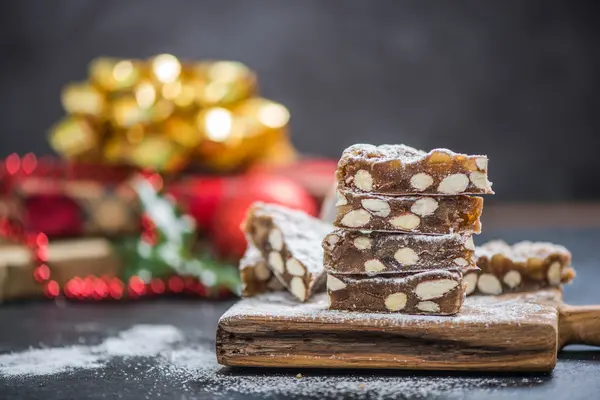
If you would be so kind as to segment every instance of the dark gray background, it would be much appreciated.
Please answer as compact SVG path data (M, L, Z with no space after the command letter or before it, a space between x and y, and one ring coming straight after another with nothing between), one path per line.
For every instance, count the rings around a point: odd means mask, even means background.
M549 201L600 198L600 155L599 80L600 54L598 50L600 3L596 1L262 1L173 1L13 0L0 3L0 87L3 98L0 104L0 156L15 152L50 153L45 137L48 127L62 115L58 97L61 84L86 77L86 65L94 56L145 57L165 51L186 58L216 58L241 60L259 72L263 95L284 102L292 111L294 143L304 152L338 157L344 147L355 142L404 143L426 149L443 146L463 152L486 153L491 157L490 174L497 192L496 200L530 200Z

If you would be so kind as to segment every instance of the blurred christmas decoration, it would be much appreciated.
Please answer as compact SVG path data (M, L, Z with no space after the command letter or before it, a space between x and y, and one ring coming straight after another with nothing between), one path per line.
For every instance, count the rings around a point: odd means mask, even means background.
M259 96L257 75L245 65L234 61L185 62L163 53L148 60L98 58L90 62L87 81L68 83L61 92L61 104L68 115L51 128L48 141L62 159L11 154L0 165L0 300L33 296L42 293L51 298L60 297L94 300L130 298L168 293L187 293L201 296L217 297L239 292L239 275L235 264L244 252L246 241L240 227L249 205L256 201L278 203L316 215L320 204L332 182L336 163L332 161L300 158L289 139L289 112L283 105Z
M323 201L329 192L334 179L334 174L337 167L337 161L329 159L313 158L306 158L293 162L276 165L258 164L253 166L248 170L248 174L257 173L261 173L272 174L285 177L292 180L302 187L314 198L319 202Z
M253 202L260 201L284 205L290 208L301 210L313 216L317 215L317 202L308 194L304 188L292 180L285 177L258 173L252 173L232 183L231 188L218 204L213 213L210 229L211 242L216 252L221 256L227 258L239 259L245 253L247 242L245 236L240 227L246 215L246 211Z
M0 178L3 182L4 198L4 210L0 207L0 215L8 215L18 220L28 233L43 232L50 237L63 236L94 235L116 236L139 232L140 210L136 193L127 182L134 172L130 169L104 165L82 164L70 164L50 159L37 160L34 156L12 157L23 165L16 167L4 178L0 167ZM26 159L35 160L35 167L26 169Z
M0 216L8 216L20 222L27 233L43 232L50 238L100 235L111 238L138 233L141 229L140 218L141 214L138 196L130 185L130 181L138 172L129 168L96 164L75 164L51 158L37 159L32 153L21 157L10 155L3 164L0 160ZM272 202L303 210L314 216L317 205L325 195L325 189L331 185L336 163L330 160L308 159L298 161L286 166L255 166L243 174L226 175L188 174L164 178L164 188L184 211L193 217L200 232L211 237L224 235L222 231L230 229L227 225L219 227L214 221L218 214L225 214L233 202L236 210L244 204L256 201ZM239 223L232 222L232 228L237 230ZM238 251L225 254L234 258ZM155 179L163 180L161 176L154 174Z
M38 234L34 239L40 243L35 243L35 248L31 247L33 243L19 244L5 244L0 246L0 301L41 297L45 293L50 297L56 297L61 289L68 286L73 294L81 292L76 290L72 292L73 286L72 280L78 277L82 282L101 280L105 284L106 294L114 298L119 291L122 297L124 285L122 281L116 278L122 269L122 261L116 254L108 240L101 238L71 239L53 242L46 244L47 238L42 234ZM97 285L91 285L90 295L94 290ZM4 229L8 228L4 222Z
M206 297L218 297L239 291L239 277L237 268L233 265L217 261L208 250L196 247L194 223L192 218L180 212L170 199L158 193L150 182L163 182L151 177L135 179L135 186L143 212L141 235L136 238L121 238L112 242L102 238L88 239L78 239L50 242L44 233L26 233L21 224L5 216L0 218L0 236L17 244L0 244L0 300L34 297L42 293L53 298L64 294L66 298L95 300L131 298L168 293L189 293Z
M298 208L312 215L317 203L321 202L333 180L333 175L336 165L328 160L309 160L297 161L286 167L276 167L268 166L253 168L243 174L234 176L214 176L198 175L186 176L169 182L166 188L167 192L175 198L196 221L198 228L205 232L209 232L217 225L214 221L218 213L226 213L227 206L221 204L225 202L237 202L236 208L239 208L241 200L249 204L255 201L261 201L282 204L292 208ZM323 166L318 168L311 168L315 163ZM292 175L291 170L301 172Z
M124 258L126 266L125 274L127 278L137 277L149 283L152 279L168 277L173 275L193 277L197 279L201 285L202 294L207 291L226 289L235 293L239 292L239 278L238 271L236 266L216 261L206 249L196 249L196 232L193 218L179 210L172 199L158 192L156 188L146 179L136 179L134 184L144 211L142 219L142 233L136 241L135 246Z
M50 130L50 145L63 157L70 160L149 168L165 172L179 171L190 164L197 164L216 172L234 171L258 162L273 163L286 163L296 158L296 153L288 138L289 111L282 105L258 96L256 74L242 63L229 61L183 62L171 55L161 54L146 61L120 59L98 58L90 62L88 81L68 84L63 89L61 99L63 107L68 115Z

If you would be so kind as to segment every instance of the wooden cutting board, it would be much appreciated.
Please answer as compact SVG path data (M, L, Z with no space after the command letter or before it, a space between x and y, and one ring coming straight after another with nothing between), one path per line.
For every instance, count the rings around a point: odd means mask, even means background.
M240 301L222 316L218 324L216 349L219 363L228 366L338 368L381 368L427 370L520 371L551 371L556 364L557 352L567 344L579 344L600 345L600 306L568 306L562 303L561 291L549 290L540 292L491 296L473 296L467 298L460 313L451 317L328 311L326 294L318 294L309 303L299 304L286 293L272 293Z

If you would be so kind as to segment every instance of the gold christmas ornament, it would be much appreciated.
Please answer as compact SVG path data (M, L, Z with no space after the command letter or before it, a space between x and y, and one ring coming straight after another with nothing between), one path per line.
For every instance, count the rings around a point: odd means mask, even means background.
M174 105L170 102L162 99L153 104L148 101L152 98L148 93L143 94L146 98L140 97L137 92L135 97L131 95L122 96L112 101L110 105L109 119L116 128L129 128L139 124L149 124L155 122L160 122L165 120L170 117L174 110Z
M151 67L152 73L155 79L159 82L163 84L171 83L177 80L181 72L181 64L177 58L171 55L167 54L162 54L155 57L151 60Z
M142 168L155 169L168 172L179 170L186 161L188 155L186 150L166 137L158 135L149 135L136 145L132 147L127 157L129 164Z
M117 165L126 163L129 152L130 154L131 148L130 150L131 145L126 137L116 136L108 139L103 147L103 159L109 164L113 164ZM143 139L143 137L139 140Z
M141 82L135 86L134 91L134 95L138 106L143 109L148 109L152 107L156 103L157 99L157 94L155 86L151 82L147 81L145 82Z
M105 95L98 88L87 82L80 83L72 83L68 84L63 88L61 96L61 102L64 109L70 114L83 114L100 117L104 114L106 107L106 102Z
M290 117L288 110L281 104L262 98L252 98L241 103L233 109L237 115L244 119L247 126L246 136L254 136L259 135L266 130L281 130L287 127Z
M53 149L69 159L73 159L88 154L95 152L99 148L101 136L99 125L90 118L76 115L62 120L52 127L50 135L50 143Z
M290 141L287 135L280 137L272 146L268 147L266 151L261 155L260 159L261 163L271 165L284 165L297 160L299 156L296 150Z
M141 63L131 60L121 60L109 58L97 58L90 63L89 70L89 77L91 81L102 89L110 92L127 89L132 87L142 75L141 67Z
M198 89L198 83L191 80L176 80L176 81L168 83L162 86L161 95L165 99L173 102L175 106L184 111L194 106L195 106L195 100Z
M193 120L180 116L175 116L164 121L164 131L167 137L176 143L188 149L193 150L202 142L202 137L199 131L197 130Z
M287 138L288 134L288 125L290 116L288 110L281 104L262 98L253 98L239 104L234 110L235 114L243 121L245 127L244 132L244 143L251 160L256 160L261 158L276 144Z
M136 98L132 95L125 95L113 100L110 105L109 119L113 126L117 128L128 128L140 124L148 123L151 121L150 114L150 109L146 108L140 107Z
M229 109L218 107L201 110L196 119L197 127L203 137L208 141L216 143L223 143L236 144L241 138L242 128L232 112Z
M247 98L255 94L257 88L255 74L242 63L230 61L212 62L200 63L196 65L195 70L204 83L198 92L197 97L198 104L202 107L215 106L225 106L230 105Z
M289 112L281 104L262 98L253 98L241 102L230 110L218 107L209 108L200 112L197 119L197 125L206 140L199 146L198 153L203 164L219 171L228 171L237 169L253 162L261 160L274 145L284 140L289 142L287 138L287 127L289 120Z
M288 137L289 112L283 105L257 96L257 75L241 62L229 61L182 62L171 54L160 54L146 61L108 58L97 58L90 63L88 82L66 84L61 94L62 105L69 116L52 128L49 140L54 150L69 159L87 160L93 155L110 164L125 164L165 171L175 171L190 163L198 163L216 171L231 171L255 162L283 162L296 156Z

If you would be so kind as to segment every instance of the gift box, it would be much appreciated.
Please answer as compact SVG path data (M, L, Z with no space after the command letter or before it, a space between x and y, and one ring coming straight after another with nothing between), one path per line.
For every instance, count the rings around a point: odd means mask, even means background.
M0 246L0 301L20 299L29 299L44 296L46 287L41 282L51 275L52 280L61 287L65 287L73 278L93 276L98 277L105 277L108 281L122 272L122 262L108 240L101 238L86 238L82 239L64 240L52 242L47 246L47 263L42 266L36 262L31 249L24 245L12 244L4 241Z
M20 168L15 174L7 174L3 184L4 197L0 202L0 216L8 216L21 222L27 232L43 232L50 237L91 235L114 236L139 232L140 208L136 193L128 182L134 171L129 169L87 164L70 164L51 160L39 163L34 170L27 172Z
M84 238L68 241L54 239L49 241L45 233L28 231L20 219L0 217L0 236L18 245L2 245L0 253L0 299L15 299L35 297L43 294L51 298L63 296L69 299L92 300L135 298L171 293L213 298L227 296L238 291L239 278L236 266L213 259L210 249L196 248L195 225L191 217L181 213L172 199L162 194L157 188L162 181L157 175L131 178L131 186L143 212L139 221L141 230L140 234L111 239L101 238L93 240Z

